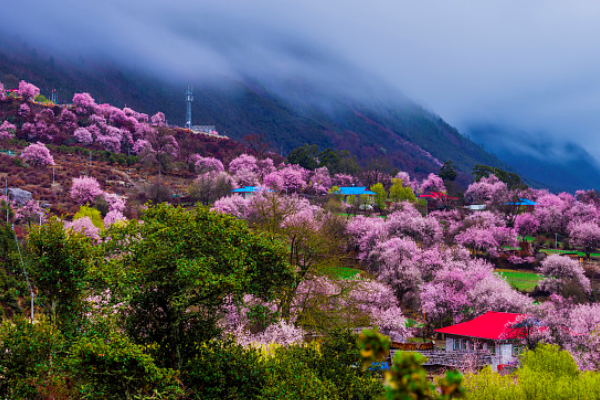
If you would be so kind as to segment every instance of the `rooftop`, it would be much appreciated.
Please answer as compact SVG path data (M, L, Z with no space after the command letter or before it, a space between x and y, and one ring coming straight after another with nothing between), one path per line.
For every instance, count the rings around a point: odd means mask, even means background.
M488 311L484 314L472 320L443 328L436 329L436 332L454 335L479 338L483 339L498 340L509 338L516 338L522 336L517 332L511 332L507 325L513 323L524 314Z

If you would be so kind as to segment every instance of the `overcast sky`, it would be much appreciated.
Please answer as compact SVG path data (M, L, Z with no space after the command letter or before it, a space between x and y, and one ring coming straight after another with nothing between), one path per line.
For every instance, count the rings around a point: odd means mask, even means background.
M600 151L600 57L600 1L501 1L469 0L436 1L372 0L368 1L340 0L277 1L273 0L106 0L93 2L86 0L7 0L2 3L3 27L35 43L59 50L138 63L188 79L218 73L226 75L260 70L263 64L292 75L300 69L310 68L310 55L304 55L304 66L282 50L281 44L295 43L298 49L314 49L317 55L342 60L386 80L451 123L463 129L476 122L497 123L518 128L539 136L576 141L593 154Z

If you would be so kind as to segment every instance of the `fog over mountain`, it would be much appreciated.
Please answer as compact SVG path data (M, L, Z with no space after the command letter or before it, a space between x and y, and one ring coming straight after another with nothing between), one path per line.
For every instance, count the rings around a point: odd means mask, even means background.
M420 2L375 0L368 3L336 0L292 2L227 0L223 1L120 1L86 2L71 0L58 2L32 1L5 3L2 8L8 22L0 25L0 39L9 45L22 40L59 56L88 61L111 62L184 85L188 82L208 82L224 77L256 83L289 98L295 105L313 105L321 99L320 93L384 104L390 95L398 102L405 95L438 114L488 149L519 147L522 160L552 162L544 157L567 163L587 151L594 159L600 148L600 115L597 111L600 104L600 50L594 43L600 32L600 3L551 1L486 1ZM336 107L326 100L321 107ZM519 135L506 133L517 130Z

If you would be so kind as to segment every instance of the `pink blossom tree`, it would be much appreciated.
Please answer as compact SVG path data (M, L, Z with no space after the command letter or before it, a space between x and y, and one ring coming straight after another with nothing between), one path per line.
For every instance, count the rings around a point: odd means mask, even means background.
M121 211L116 210L112 210L107 213L103 220L105 226L108 227L114 224L115 222L120 221L125 221L126 219L122 213Z
M398 298L405 304L413 306L418 306L419 294L418 289L422 282L422 277L418 262L421 251L413 240L395 237L377 245L370 254L370 258L378 264L379 274L379 279L389 285L395 292Z
M494 274L492 265L480 259L473 260L448 262L440 269L436 271L433 279L421 285L421 297L422 309L427 319L441 325L446 320L460 322L487 311L524 312L530 308L531 300L526 296L514 291L506 281Z
M568 282L572 282L578 285L584 292L589 293L590 289L590 281L584 274L584 270L577 261L573 260L566 256L561 256L557 254L552 254L542 261L538 271L547 277L537 284L543 290L553 293L560 293Z
M327 168L327 167L316 168L315 170L310 178L310 184L317 194L326 194L332 185L332 179Z
M16 126L5 120L0 126L0 140L5 140L13 138L16 130Z
M25 118L29 117L31 110L29 106L25 103L24 103L22 104L21 104L17 113L20 117Z
M491 206L499 206L507 202L509 197L508 194L508 189L506 184L498 179L493 173L487 177L483 177L477 182L472 183L467 189L465 193L465 199L472 204L485 204Z
M76 203L81 205L89 203L93 203L96 198L97 197L103 194L103 192L98 182L95 178L91 177L83 176L78 177L80 178L74 178L70 192L70 196Z
M96 114L101 112L100 107L96 103L92 96L88 93L75 93L72 100L73 105L76 113L82 115Z
M122 213L126 207L126 203L124 198L116 194L104 192L102 194L103 199L107 202L109 211L118 211Z
M242 154L231 161L229 165L229 171L236 181L237 185L242 186L257 186L259 183L259 170L256 158L254 156L246 154Z
M50 166L55 165L53 158L46 146L42 142L38 142L28 145L23 151L21 158L26 162L32 165L41 166Z
M570 232L571 244L579 248L585 253L587 258L589 258L592 251L600 247L600 228L596 222L576 222L571 224Z
M60 127L60 131L64 133L71 134L78 128L78 123L77 118L74 113L66 109L63 109L58 119Z
M165 114L161 112L158 112L152 116L151 119L151 123L156 126L165 126L166 124L166 119Z
M539 221L533 214L529 213L522 213L517 216L515 220L515 228L521 236L527 236L532 235L536 233L540 226Z
M213 157L202 157L200 156L195 159L195 166L196 172L202 174L210 172L220 172L224 171L224 167L221 161Z
M446 189L443 180L437 174L430 173L426 179L422 182L420 190L421 190L421 194L430 194L436 192L441 192L445 193Z
M133 151L137 153L144 162L149 162L156 163L158 166L160 176L162 170L167 167L170 160L178 155L179 151L179 146L177 141L173 135L168 130L159 128L148 132L144 140L138 140L134 146Z
M100 240L100 229L93 224L91 219L86 216L74 220L74 221L65 223L65 230L69 230L73 232L82 234L88 237L94 241Z
M4 101L6 98L5 88L3 83L1 81L0 84L0 101Z
M40 89L34 85L24 81L20 81L18 89L20 95L25 101L29 101L33 99L40 94Z
M569 197L550 194L549 193L539 197L537 200L537 205L535 209L535 215L538 219L540 223L540 230L552 235L557 234L564 234L569 222L569 215L568 210L571 206Z
M243 218L247 215L248 201L238 194L235 194L230 196L221 198L215 202L212 209L220 212L230 214L235 216L239 218Z
M89 145L93 143L94 140L91 132L87 129L82 127L83 128L79 128L74 131L74 138L79 142L85 145Z

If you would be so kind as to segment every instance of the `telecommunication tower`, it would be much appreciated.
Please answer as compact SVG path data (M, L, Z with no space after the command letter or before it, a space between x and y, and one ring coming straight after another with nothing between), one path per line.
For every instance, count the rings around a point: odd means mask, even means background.
M192 115L191 106L193 99L193 92L192 90L189 86L186 91L187 110L186 117L186 127L189 129L193 128L192 127Z

